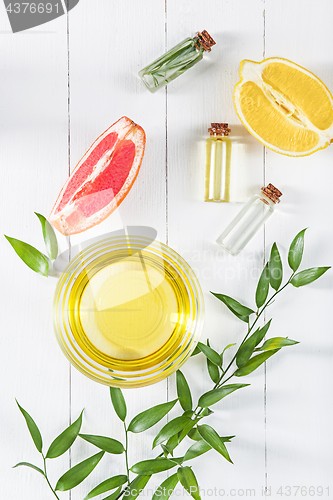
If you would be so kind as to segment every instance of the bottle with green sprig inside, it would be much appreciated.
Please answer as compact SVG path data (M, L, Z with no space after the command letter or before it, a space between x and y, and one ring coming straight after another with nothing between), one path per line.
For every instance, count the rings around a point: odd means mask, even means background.
M167 84L181 75L187 70L202 60L205 52L210 52L212 46L216 43L206 30L201 31L203 32L199 32L193 37L189 37L184 40L147 66L140 71L139 75L146 86L151 92L155 92L160 88L166 86Z

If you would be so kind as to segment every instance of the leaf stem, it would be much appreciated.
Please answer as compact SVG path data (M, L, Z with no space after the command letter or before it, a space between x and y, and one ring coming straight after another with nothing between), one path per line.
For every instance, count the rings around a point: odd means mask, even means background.
M296 272L293 272L287 282L278 290L274 292L274 293L262 307L260 311L259 307L255 313L256 317L251 326L248 321L248 327L247 332L236 352L227 367L222 373L219 380L214 386L212 390L219 388L233 377L235 372L234 372L225 379L224 378L227 373L230 369L234 362L237 356L239 350L244 343L247 339L261 316L265 310L274 300L277 295L284 289L285 289L292 279ZM194 417L198 417L202 414L203 409L197 406L194 411Z
M228 378L223 381L223 385L224 384L228 381L233 377L235 372L233 372ZM220 387L219 385L218 388Z
M250 326L250 320L248 323L247 332L236 352L229 363L225 370L221 369L222 372L218 381L214 386L212 390L219 388L233 377L235 373L235 371L225 378L226 375L230 370L234 362L241 347L247 339L253 330L257 323L260 318L266 309L274 300L277 295L288 286L292 279L295 274L294 271L288 280L281 288L274 292L272 296L264 303L262 307L257 309L255 313L255 318L252 324ZM194 419L203 417L202 413L205 408L201 408L197 405L193 412L192 418ZM155 458L163 457L164 452L163 452ZM171 455L169 451L165 456ZM125 425L126 437L127 439L127 435L126 427ZM127 440L126 442L126 451L127 449ZM127 457L127 450L126 455ZM128 471L128 464L127 469Z
M247 331L245 336L232 359L225 370L221 370L222 372L218 381L214 386L212 390L219 388L233 377L235 373L235 371L226 378L224 377L229 371L233 364L237 356L238 351L247 339L253 330L259 319L264 312L267 307L273 302L275 298L290 282L294 276L295 272L294 271L288 280L279 290L275 291L273 295L264 303L262 307L257 309L255 313L255 319L251 326L249 321ZM201 408L197 405L194 410L192 416L193 419L199 418L203 418L202 411L203 413L204 408ZM164 451L155 458L159 458L164 455L167 457L172 453L168 452L165 455ZM125 425L126 439L126 461L127 459L127 431ZM126 463L128 474L129 475L128 463Z
M128 430L125 421L124 422L125 441L125 461L127 476L127 481L129 486L130 482L130 478L129 476L130 472L129 469L128 450Z
M261 310L256 312L256 317L254 321L250 327L250 323L248 323L248 331L236 352L227 367L222 374L218 383L214 385L214 389L219 387L231 378L232 378L233 374L223 381L223 379L226 374L230 369L234 362L237 356L239 350L253 330L254 327L265 310L274 300L277 295L289 285L295 273L293 272L287 282L278 290L274 292L274 293L262 307Z
M58 500L60 500L56 492L53 488L48 478L47 474L46 459L43 453L42 455L43 459L44 471L44 475L47 483L50 489L54 495Z
M116 498L115 500L117 500L123 496L127 490L128 486L122 490Z

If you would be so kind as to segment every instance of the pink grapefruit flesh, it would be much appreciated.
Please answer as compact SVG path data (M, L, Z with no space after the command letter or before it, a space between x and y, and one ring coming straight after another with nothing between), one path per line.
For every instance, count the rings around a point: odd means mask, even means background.
M107 217L119 206L130 190L138 174L144 153L146 139L144 130L127 117L122 117L104 132L92 145L80 161L61 191L51 213L49 220L62 234L69 235L81 232L99 223Z

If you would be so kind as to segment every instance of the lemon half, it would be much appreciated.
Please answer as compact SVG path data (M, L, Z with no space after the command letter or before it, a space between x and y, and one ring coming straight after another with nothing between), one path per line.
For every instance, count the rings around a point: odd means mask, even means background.
M321 80L308 70L286 59L278 58L269 58L259 62L245 60L240 63L240 80L235 86L233 99L237 113L242 123L252 135L269 148L278 153L291 156L306 156L326 147L332 142L333 134L333 96Z

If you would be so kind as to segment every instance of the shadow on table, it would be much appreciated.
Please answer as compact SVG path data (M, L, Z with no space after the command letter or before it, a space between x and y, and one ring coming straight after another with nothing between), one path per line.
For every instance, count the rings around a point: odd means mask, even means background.
M66 250L59 254L53 265L53 269L49 276L59 277L61 273L65 271L69 263L72 259L92 245L93 245L104 240L109 240L123 238L126 244L127 240L129 248L130 248L132 238L142 238L141 244L139 249L135 247L131 248L132 253L138 252L147 247L154 241L156 240L157 232L154 228L147 226L126 226L124 228L103 234L83 241L78 244L71 246Z

